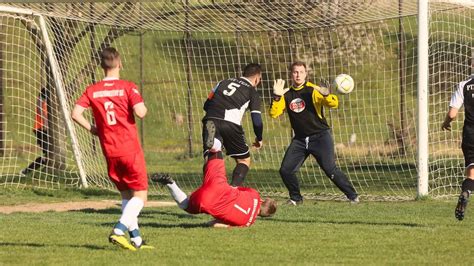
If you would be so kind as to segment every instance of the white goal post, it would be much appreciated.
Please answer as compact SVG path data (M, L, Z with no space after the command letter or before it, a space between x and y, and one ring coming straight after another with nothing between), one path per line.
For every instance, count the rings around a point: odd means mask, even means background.
M428 107L429 85L429 39L429 24L428 17L429 15L428 0L418 0L418 71L418 92L417 96L418 104L418 143L418 153L417 157L418 169L417 196L422 197L428 195L429 169L428 170L429 150L429 136L428 132L429 126Z
M115 189L107 177L106 164L97 138L71 122L70 111L85 88L104 77L99 65L99 51L108 46L116 47L123 58L122 77L139 85L149 111L145 120L137 122L149 173L169 172L186 191L191 191L200 185L202 172L201 133L202 106L211 88L222 79L239 76L246 63L258 62L264 67L263 79L257 90L261 97L264 128L264 146L260 151L251 150L251 166L245 185L256 188L264 194L288 197L279 173L280 164L293 135L286 113L278 119L271 119L268 112L272 97L273 79L282 78L289 82L288 66L295 61L302 61L308 65L309 80L315 83L327 83L343 72L354 78L355 89L347 95L339 95L340 107L324 113L332 129L337 164L347 175L363 199L384 200L411 199L415 197L450 197L459 193L459 187L464 177L463 157L460 147L463 113L455 121L451 132L442 131L441 126L455 85L471 74L474 48L474 8L470 0L418 0L272 1L250 0L123 1L51 2L38 0L34 3L10 3L0 5L0 181L0 186L29 186L46 188L87 187ZM343 200L343 196L321 169L314 158L308 157L297 174L305 198ZM48 128L51 132L50 152L44 152L31 130L36 124L37 97L44 88L48 93ZM251 121L245 114L243 124L248 144L254 139ZM166 194L162 188L150 182L150 193ZM229 177L236 162L226 157L227 172ZM35 168L23 177L19 171L26 167Z
M54 77L55 86L62 112L64 121L70 137L74 156L77 166L81 183L84 188L88 188L88 185L85 172L81 158L81 153L78 145L78 141L68 107L66 101L62 75L57 62L50 39L49 39L47 27L44 18L41 14L36 13L32 10L12 7L0 5L0 12L16 14L20 14L37 17L39 22L40 31L51 69L52 74Z

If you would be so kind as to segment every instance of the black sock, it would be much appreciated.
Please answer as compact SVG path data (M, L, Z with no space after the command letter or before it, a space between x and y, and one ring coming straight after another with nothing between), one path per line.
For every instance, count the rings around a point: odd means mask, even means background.
M45 164L46 160L46 159L40 156L41 157L37 157L28 167L24 169L23 173L26 174L34 170L36 170L40 168Z
M219 152L209 152L207 156L207 161L209 161L213 159L223 159L223 156L222 151L217 151Z
M463 192L465 191L469 191L467 190L471 191L471 194L474 190L474 180L469 178L467 178L463 181L462 186L462 190Z
M231 185L234 186L241 186L249 170L249 168L246 164L240 163L238 163L234 169L232 176L232 180Z

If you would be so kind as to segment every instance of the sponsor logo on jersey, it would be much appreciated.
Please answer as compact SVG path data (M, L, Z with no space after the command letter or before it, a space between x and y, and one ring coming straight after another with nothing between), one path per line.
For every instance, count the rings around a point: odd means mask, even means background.
M124 96L124 91L123 89L120 89L116 90L109 90L99 91L93 92L93 98L111 97L122 96Z
M304 100L300 98L295 98L297 99L292 100L289 105L289 109L296 113L298 113L302 112L305 108L305 104Z
M252 223L254 219L256 210L257 210L258 204L258 199L255 199L254 197L253 201L252 212L250 217L249 218L248 223L247 221L246 226L250 226Z

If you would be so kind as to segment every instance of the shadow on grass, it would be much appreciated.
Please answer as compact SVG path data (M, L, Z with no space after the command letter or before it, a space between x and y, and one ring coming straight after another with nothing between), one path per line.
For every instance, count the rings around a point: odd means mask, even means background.
M195 220L200 218L195 215L189 214L184 212L182 213L178 213L171 211L150 210L146 210L141 213L139 217L141 218L154 219L162 221L167 220L171 222L176 222L176 219L191 220ZM167 228L174 228L178 227L185 228L193 228L210 227L205 223L199 223L195 224L191 223L180 223L170 224L151 222L140 222L140 226L146 227ZM76 210L72 212L92 213L111 214L115 214L120 215L121 211L118 209L112 209L105 209L101 210L89 209ZM108 227L114 226L115 223L111 222L104 223L100 223L99 226L103 226ZM172 217L172 219L168 219L167 217Z
M145 227L164 228L182 228L186 229L199 228L212 228L206 223L194 223L196 224L190 223L185 223L167 224L155 223L151 222L153 223L142 223L139 225Z
M117 208L112 208L100 209L88 208L84 208L86 209L72 210L68 212L78 212L88 214L92 214L90 213L97 214L110 214L119 215L122 213L121 209Z
M154 217L154 215L171 216L176 217L181 219L184 218L193 219L197 219L197 217L196 216L185 212L186 211L178 212L171 211L151 210L145 210L147 211L143 211L140 215L142 217Z
M4 242L0 242L0 246L4 246L21 247L45 247L48 246L44 244L32 243L16 243Z
M139 218L156 218L155 215L173 216L179 218L190 218L194 219L197 218L193 215L186 213L183 210L183 213L178 213L171 211L149 210L143 210L140 214ZM97 209L90 208L86 208L84 209L76 210L72 210L68 212L77 212L89 214L93 213L94 214L121 215L122 213L121 209L117 208L110 208L97 210Z
M165 223L149 222L143 222L139 223L140 227L143 228L149 227L158 228L183 228L187 229L194 228L211 228L206 224L208 223L171 223L176 221L172 220L170 224ZM99 226L102 227L112 227L116 224L114 223L100 223ZM189 218L191 217L186 217Z
M414 223L394 222L377 222L355 221L335 221L327 220L329 221L311 220L294 220L274 219L270 219L273 221L288 223L304 223L325 224L347 225L359 225L380 226L393 226L414 227L427 227L424 225Z
M80 248L85 248L95 250L103 250L108 248L106 248L101 246L93 245L85 244L87 245L59 245L55 244L51 245L50 244L46 245L47 244L29 243L16 243L4 242L0 242L0 246L5 246L5 247L9 246L14 247L46 247L46 248L54 246L55 247L61 247Z

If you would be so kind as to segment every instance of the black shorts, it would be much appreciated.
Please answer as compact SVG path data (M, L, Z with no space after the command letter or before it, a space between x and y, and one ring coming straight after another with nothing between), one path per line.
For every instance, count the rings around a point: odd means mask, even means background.
M462 144L463 145L461 145L465 161L465 165L466 167L471 166L469 165L474 166L474 130L470 128L464 127L463 131Z
M250 151L245 139L245 135L242 126L224 120L216 119L206 119L214 121L216 128L215 138L219 139L222 143L225 149L227 155L232 157L236 159L244 159L250 157ZM203 120L203 131L205 128L205 120ZM205 147L203 151L206 151Z

